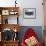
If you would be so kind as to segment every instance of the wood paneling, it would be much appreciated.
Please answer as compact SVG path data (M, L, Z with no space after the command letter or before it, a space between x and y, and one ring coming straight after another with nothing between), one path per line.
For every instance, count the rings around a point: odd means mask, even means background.
M44 38L45 46L46 46L46 0L44 0Z
M46 0L42 0L44 1L44 43L45 45L43 46L46 46Z
M46 0L44 0L44 25L46 28Z

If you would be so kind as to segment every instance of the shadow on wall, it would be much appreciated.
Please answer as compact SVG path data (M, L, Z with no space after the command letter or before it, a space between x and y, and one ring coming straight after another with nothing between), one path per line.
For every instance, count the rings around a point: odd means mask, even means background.
M24 34L28 28L31 28L35 31L40 42L43 43L43 33L42 26L31 26L33 27L29 26L21 26L20 29L19 33L19 37L20 43L22 39Z

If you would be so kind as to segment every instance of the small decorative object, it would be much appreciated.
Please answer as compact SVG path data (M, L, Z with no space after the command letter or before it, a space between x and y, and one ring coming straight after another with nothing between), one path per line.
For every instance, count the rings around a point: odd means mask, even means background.
M15 27L14 32L17 32L16 28Z
M18 40L18 33L15 27L14 32L15 32L14 35L14 41L17 40Z
M17 3L16 1L18 0L15 0L15 8Z
M14 10L10 10L10 15L14 15Z
M9 18L5 19L5 24L8 24L8 19Z
M23 10L24 14L24 18L31 19L37 18L36 17L36 8L24 8Z
M2 24L8 24L8 16L3 16L2 20Z
M18 32L15 32L14 35L13 39L14 37L14 41L17 40L18 40Z
M16 15L18 12L14 10L10 10L10 13L8 14L12 15Z
M9 15L9 10L2 10L2 15Z
M7 41L12 39L12 30L9 28L5 28L2 32L2 40Z

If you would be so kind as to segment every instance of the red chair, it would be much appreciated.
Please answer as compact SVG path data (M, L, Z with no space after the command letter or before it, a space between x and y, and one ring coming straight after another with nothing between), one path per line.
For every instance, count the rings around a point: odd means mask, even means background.
M38 41L36 33L31 29L33 28L31 28L27 29L27 31L25 33L23 38L22 39L21 46L27 46L25 42L25 40L33 36L37 39L38 42L37 43L35 46L41 46L40 42Z

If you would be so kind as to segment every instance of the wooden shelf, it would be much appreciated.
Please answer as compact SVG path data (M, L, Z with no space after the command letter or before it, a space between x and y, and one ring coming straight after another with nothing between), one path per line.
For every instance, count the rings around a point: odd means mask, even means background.
M4 41L6 42L2 41L4 42L1 41L1 45L4 46L18 46L18 41Z
M11 42L9 43L15 42L19 42L19 40L14 40L16 41L9 40L11 41L3 41L4 42L6 43ZM1 41L1 42L2 42L2 41Z
M9 28L13 30L13 32L15 28L18 32L19 31L20 27L17 23L16 25L14 24L2 24L0 25L1 27L1 31L6 28Z
M0 20L1 20L1 24L0 24L0 31L2 33L4 29L8 28L8 29L12 29L10 30L11 31L11 30L14 31L14 34L16 32L18 33L19 29L20 29L20 27L18 23L18 16L19 16L19 7L0 7ZM0 46L18 46L18 43L19 42L17 38L17 41L13 41L13 39L10 39L9 41L5 41L2 39L3 37L1 37ZM8 24L8 20L7 19L8 16L14 16L15 17L17 16L16 20L17 19L17 24ZM5 17L6 17L6 20L5 20ZM5 20L4 23L3 20ZM1 34L1 36L3 35ZM13 37L14 38L15 36ZM2 12L3 11L3 12ZM11 12L11 13L10 12ZM16 12L17 12L17 13ZM13 13L13 14L12 13ZM16 14L15 14L16 13ZM13 35L13 34L12 34Z
M20 7L0 7L1 10L10 9L18 9Z
M8 13L9 13L8 15L17 15L18 16L19 15L19 12L18 11L19 11L19 7L0 7L0 14L2 14L2 10L8 10ZM10 12L14 11L13 12L17 12L16 14L10 14ZM2 15L2 16L4 16ZM4 14L5 15L5 14ZM7 15L6 16L7 16Z
M11 41L7 42L3 42L3 43L8 45L9 44L13 44L11 45L18 44L18 41L13 42L15 41L13 41L9 42Z

